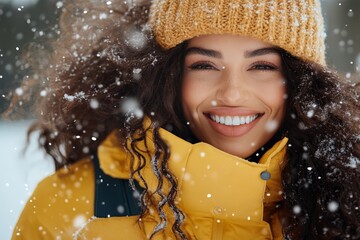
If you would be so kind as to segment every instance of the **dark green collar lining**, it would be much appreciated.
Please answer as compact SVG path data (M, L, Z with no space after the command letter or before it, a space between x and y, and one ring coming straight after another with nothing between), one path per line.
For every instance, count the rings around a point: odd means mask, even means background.
M136 190L132 189L129 179L122 179L114 178L110 176L105 174L100 167L98 157L95 155L93 158L94 165L95 183L94 216L100 218L116 217L125 216L133 216L141 214L141 210L139 198L141 193L143 190L134 179L134 183Z

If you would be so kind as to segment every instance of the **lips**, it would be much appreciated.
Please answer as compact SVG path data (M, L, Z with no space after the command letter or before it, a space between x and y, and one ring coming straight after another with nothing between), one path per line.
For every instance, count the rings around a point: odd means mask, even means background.
M222 135L230 137L238 137L243 135L250 131L257 123L260 118L265 114L251 110L222 108L221 109L217 109L204 113L207 118L209 122L211 127L217 132Z

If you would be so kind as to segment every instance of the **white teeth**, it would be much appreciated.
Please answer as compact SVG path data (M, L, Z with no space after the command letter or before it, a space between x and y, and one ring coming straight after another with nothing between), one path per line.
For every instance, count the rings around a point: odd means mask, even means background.
M241 119L240 124L245 124L245 117L244 117L239 118Z
M225 124L225 118L224 117L220 117L220 122L221 124Z
M236 116L233 118L232 124L233 122L233 125L240 125L240 117Z
M231 117L230 116L226 116L225 119L225 125L233 125L233 122Z
M216 122L220 122L220 117L218 116L216 116L215 119Z
M248 124L254 121L258 116L258 114L251 116L226 116L210 115L210 118L214 121L221 124L229 126L236 126L246 124Z

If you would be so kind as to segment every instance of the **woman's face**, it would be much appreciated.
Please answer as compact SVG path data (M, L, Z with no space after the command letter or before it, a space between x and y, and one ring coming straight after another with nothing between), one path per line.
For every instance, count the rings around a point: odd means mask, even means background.
M182 104L185 116L188 121L193 132L198 139L229 153L246 159L271 139L279 128L284 117L286 93L285 81L282 68L281 57L274 46L255 39L240 36L224 34L226 35L207 35L194 38L190 40L186 51L184 66L184 75L182 89Z

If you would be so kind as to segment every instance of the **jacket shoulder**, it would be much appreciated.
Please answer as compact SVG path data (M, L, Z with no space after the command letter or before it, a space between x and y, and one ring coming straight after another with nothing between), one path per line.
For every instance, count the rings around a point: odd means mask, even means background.
M72 234L93 216L94 196L94 172L92 160L90 158L86 158L65 168L59 170L42 180L37 186L26 204L15 228L13 234L12 239L72 239Z

